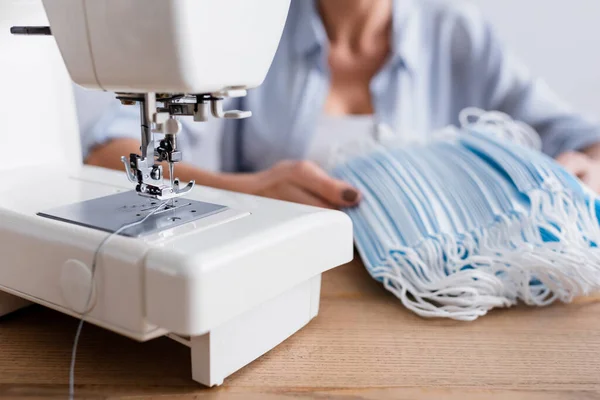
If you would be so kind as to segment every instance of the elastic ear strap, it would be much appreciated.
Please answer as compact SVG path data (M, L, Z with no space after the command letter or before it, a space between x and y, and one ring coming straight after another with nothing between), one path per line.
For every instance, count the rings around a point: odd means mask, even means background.
M496 111L485 111L481 109L473 107L462 109L459 115L459 121L462 129L471 129L484 132L495 135L495 136L536 150L541 152L542 146L541 137L533 128L523 122L514 120L507 114Z

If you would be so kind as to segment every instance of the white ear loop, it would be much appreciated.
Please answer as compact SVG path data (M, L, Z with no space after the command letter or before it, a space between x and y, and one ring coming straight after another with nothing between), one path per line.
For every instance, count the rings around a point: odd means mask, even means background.
M459 115L459 120L462 128L469 129L482 129L497 136L508 140L534 149L539 151L542 147L541 139L538 133L528 125L520 121L513 120L507 113L495 111L485 111L481 109L473 107L462 109Z

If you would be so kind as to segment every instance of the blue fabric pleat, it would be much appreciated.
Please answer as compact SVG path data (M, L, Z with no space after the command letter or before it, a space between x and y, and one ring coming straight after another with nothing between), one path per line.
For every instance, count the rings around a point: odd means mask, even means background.
M363 199L359 206L344 210L353 220L356 246L367 270L414 311L423 316L441 316L471 320L496 307L513 305L519 300L538 305L548 304L557 299L568 301L574 296L593 290L600 284L598 253L600 202L582 183L549 157L536 150L475 129L462 128L457 134L421 144L393 147L379 147L344 160L331 170L332 175L353 185L361 191Z

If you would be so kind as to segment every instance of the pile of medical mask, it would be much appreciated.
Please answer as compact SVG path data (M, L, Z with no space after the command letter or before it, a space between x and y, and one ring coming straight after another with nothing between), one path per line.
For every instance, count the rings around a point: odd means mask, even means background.
M460 320L474 320L494 308L509 307L521 302L533 306L546 306L556 301L569 302L575 297L592 293L600 287L600 234L597 198L578 180L564 170L552 159L541 153L539 138L530 128L499 113L484 113L465 109L460 127L444 129L425 142L376 144L359 146L338 156L331 174L355 186L363 195L359 206L345 210L353 221L356 247L370 275L401 300L406 307L423 317L445 317Z

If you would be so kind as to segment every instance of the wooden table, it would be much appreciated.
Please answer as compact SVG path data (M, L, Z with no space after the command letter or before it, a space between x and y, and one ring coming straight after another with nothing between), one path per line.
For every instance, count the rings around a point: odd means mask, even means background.
M76 398L279 399L451 399L579 399L600 399L600 298L588 298L567 306L559 305L543 309L517 308L495 311L471 323L442 320L424 320L405 310L396 299L370 278L359 263L351 263L324 274L320 314L313 322L272 351L227 379L223 387L207 389L191 381L189 349L169 339L162 338L146 343L138 343L88 324L84 326L76 367ZM66 397L71 346L78 320L35 306L0 319L0 397Z

